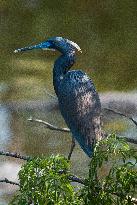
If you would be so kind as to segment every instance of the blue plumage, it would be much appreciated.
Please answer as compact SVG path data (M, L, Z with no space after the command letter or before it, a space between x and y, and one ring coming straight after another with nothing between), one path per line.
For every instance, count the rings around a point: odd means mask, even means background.
M101 108L100 100L98 94L92 81L85 73L79 70L73 70L69 71L69 70L75 62L76 58L76 50L81 51L80 47L75 43L61 37L55 37L51 38L47 41L34 46L27 47L16 50L15 52L22 51L31 50L34 48L50 49L54 49L59 50L62 54L55 62L53 70L53 83L56 94L58 98L60 110L63 117L66 123L70 129L72 133L73 138L77 140L79 144L86 154L90 157L92 156L94 143L102 138L101 122L100 118Z
M73 70L68 72L67 73L62 80L58 88L58 94L59 106L62 114L66 122L66 123L70 129L74 138L78 141L81 147L88 156L91 157L92 155L93 149L93 145L95 141L95 132L93 120L97 117L100 117L100 113L101 109L100 102L98 95L95 90L93 83L88 77L86 74L81 71L77 71Z

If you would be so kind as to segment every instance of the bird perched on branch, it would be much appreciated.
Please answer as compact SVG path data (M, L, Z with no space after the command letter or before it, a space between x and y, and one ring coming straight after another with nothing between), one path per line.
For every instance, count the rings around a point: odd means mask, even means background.
M94 144L102 138L101 121L100 117L101 113L101 106L99 97L94 85L91 79L87 75L87 74L80 70L70 70L76 60L76 51L81 51L80 47L75 43L67 39L60 37L52 37L46 41L36 45L22 48L15 50L14 52L26 51L36 49L53 50L58 50L62 55L55 61L53 71L53 83L55 92L58 98L59 106L62 115L64 119L72 134L72 142L71 149L68 158L69 160L75 145L75 138L80 146L86 154L91 158L93 153L94 148Z

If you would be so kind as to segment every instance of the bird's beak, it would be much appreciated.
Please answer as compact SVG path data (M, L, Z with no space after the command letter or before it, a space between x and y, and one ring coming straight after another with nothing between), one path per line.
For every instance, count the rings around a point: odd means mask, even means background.
M50 50L53 50L50 48L51 44L47 41L48 42L44 42L33 46L30 46L22 48L17 49L13 52L15 53L23 51L26 51L36 49Z

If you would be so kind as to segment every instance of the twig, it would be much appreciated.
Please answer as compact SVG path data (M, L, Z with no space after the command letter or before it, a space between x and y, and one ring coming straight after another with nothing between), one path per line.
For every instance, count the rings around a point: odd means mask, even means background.
M121 139L121 138L126 140L126 141L130 143L137 144L137 139L130 138L121 136L116 138L120 139Z
M37 122L44 125L49 129L52 130L60 131L63 132L61 131L66 132L70 132L70 129L66 128L60 128L45 121L39 119L29 118L28 121L33 122Z
M20 184L16 182L11 181L6 178L1 180L0 181L2 183L6 183L14 185L20 186Z
M3 155L12 157L21 159L29 161L27 160L31 160L31 157L27 156L23 156L17 153L12 152L8 152L0 151L0 155Z
M109 108L103 108L103 109L114 113L125 117L130 120L137 126L137 121L135 121L132 117L128 117L128 116L120 112L118 112Z
M38 123L46 125L46 129L47 128L51 130L54 130L64 132L70 132L70 129L68 128L60 128L45 121L39 119L29 118L28 121L33 122L38 122ZM122 137L117 137L119 138L123 138L128 142L132 143L137 144L137 140L132 138ZM110 109L110 110L108 108L104 108L106 109L110 111L111 111L115 112L117 114L120 114L118 113L113 110ZM122 114L124 117L124 114L120 113L121 116ZM106 137L108 135L107 133Z
M74 176L68 176L68 178L70 181L79 183L85 185L85 180L80 178L77 178L79 177L72 175Z

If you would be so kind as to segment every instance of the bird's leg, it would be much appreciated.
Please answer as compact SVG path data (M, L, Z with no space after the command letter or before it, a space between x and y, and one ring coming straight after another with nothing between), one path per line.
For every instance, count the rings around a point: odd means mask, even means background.
M68 160L70 160L71 156L75 146L75 141L73 137L72 138L71 148L68 156Z

